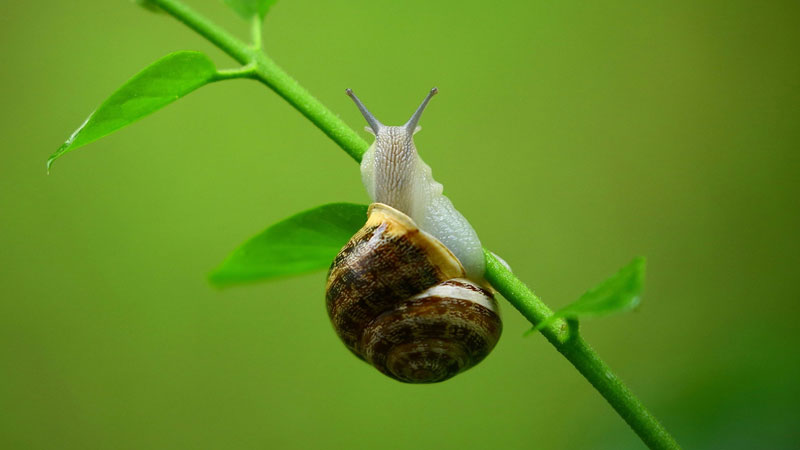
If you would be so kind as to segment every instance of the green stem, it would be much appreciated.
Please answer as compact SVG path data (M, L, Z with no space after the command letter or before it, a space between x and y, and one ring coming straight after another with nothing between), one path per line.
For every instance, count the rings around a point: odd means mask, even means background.
M247 78L256 78L256 68L254 64L249 64L239 68L218 70L213 79L214 82L232 79Z
M269 87L307 118L329 137L358 163L370 145L331 111L308 92L296 81L279 67L272 60L262 53L257 58L257 79Z
M174 0L149 0L149 3L154 4L207 39L233 58L242 64L246 64L253 60L257 52L212 22L181 2Z
M262 47L262 28L263 26L262 21L259 15L254 15L251 20L251 26L252 46L254 50L261 51Z
M369 144L276 64L265 54L245 44L178 0L152 0L150 1L207 39L242 64L255 63L256 69L255 78L272 89L320 129L356 161L360 161Z
M654 449L676 449L680 447L659 421L655 418L601 359L591 347L580 335L577 321L567 321L563 319L558 319L540 331L555 348L590 382L648 446ZM486 278L517 310L533 324L537 325L550 316L552 312L535 294L489 251L484 250L487 263Z
M263 53L248 46L177 0L150 0L165 11L206 38L239 62L254 67L228 73L246 73L269 87L299 111L335 142L356 161L360 161L369 144ZM680 447L664 428L580 336L577 322L560 319L540 330L549 342L576 367L581 374L591 383L649 447L655 449L676 449ZM486 278L516 309L534 325L552 315L552 311L523 283L489 251L485 251L487 263ZM253 38L259 45L260 38Z

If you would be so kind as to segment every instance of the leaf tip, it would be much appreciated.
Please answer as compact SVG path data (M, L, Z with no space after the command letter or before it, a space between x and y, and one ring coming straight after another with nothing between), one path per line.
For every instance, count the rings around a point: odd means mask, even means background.
M68 147L67 143L63 145L47 159L46 166L46 171L49 176L52 166L56 159L57 159L63 155Z
M134 0L134 3L146 10L151 11L149 12L157 13L162 12L161 8L156 4L150 0Z
M227 280L224 273L223 266L219 266L211 271L207 276L207 280L214 288L221 289L230 285L229 280Z
M50 175L51 171L51 167L54 161L58 158L58 154L54 154L49 157L46 163L46 171L47 175Z

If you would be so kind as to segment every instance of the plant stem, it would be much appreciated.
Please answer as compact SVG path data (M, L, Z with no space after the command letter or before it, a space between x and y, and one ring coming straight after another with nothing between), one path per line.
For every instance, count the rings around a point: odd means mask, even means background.
M238 39L234 37L218 26L181 2L174 0L149 0L149 3L154 4L207 39L233 58L242 64L247 64L253 60L256 52Z
M254 15L251 20L251 28L252 44L252 48L257 51L261 51L262 47L262 30L263 24L261 19L258 15Z
M558 319L540 331L547 339L601 394L649 447L655 449L676 449L680 447L668 432L600 358L598 354L580 336L578 322ZM535 325L552 315L552 311L521 281L489 251L484 250L487 263L486 278L523 316Z
M242 64L256 63L255 78L272 89L314 124L359 163L369 144L305 89L261 51L257 51L231 35L178 0L149 0L153 3L207 39Z
M255 78L256 74L255 65L249 64L239 68L218 70L213 79L213 81L220 81L232 79L245 78Z
M343 121L308 92L295 80L285 72L264 54L260 53L256 58L257 66L257 79L269 87L299 111L337 144L358 163L369 146L369 144L347 125Z
M262 52L256 49L260 45L260 24L253 24L253 30L255 49L245 44L177 0L150 0L165 11L209 40L240 63L254 66L237 71L222 71L219 76L226 78L254 77L269 87L299 111L335 142L356 161L360 161L369 144ZM540 331L554 347L573 364L580 373L591 383L649 447L655 449L676 449L680 448L675 440L580 336L577 321L566 321L560 318ZM486 279L525 317L535 326L553 313L539 298L490 252L485 250L487 264Z

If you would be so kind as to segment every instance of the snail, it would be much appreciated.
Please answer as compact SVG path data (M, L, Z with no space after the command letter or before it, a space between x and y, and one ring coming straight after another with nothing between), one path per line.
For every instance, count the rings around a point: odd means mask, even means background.
M366 223L350 240L335 258L329 270L326 288L326 303L329 316L336 332L349 350L388 376L406 383L430 383L443 381L475 365L488 355L498 341L502 328L498 307L491 288L483 279L484 257L479 239L468 222L442 193L442 185L433 180L430 167L420 159L413 141L421 114L437 89L433 88L404 126L384 126L372 115L351 90L346 90L368 123L367 131L375 135L375 141L365 154L361 163L362 180L372 201Z

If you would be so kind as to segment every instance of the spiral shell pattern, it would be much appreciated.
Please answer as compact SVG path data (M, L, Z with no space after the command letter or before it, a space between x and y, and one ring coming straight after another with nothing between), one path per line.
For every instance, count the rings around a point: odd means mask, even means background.
M370 206L368 222L348 243L335 259L329 271L326 293L327 309L337 334L352 352L392 378L408 383L431 383L445 380L477 364L491 351L499 338L502 328L496 301L490 291L465 277L464 269L456 257L439 241L418 228L410 218L401 212L384 204L376 203Z

